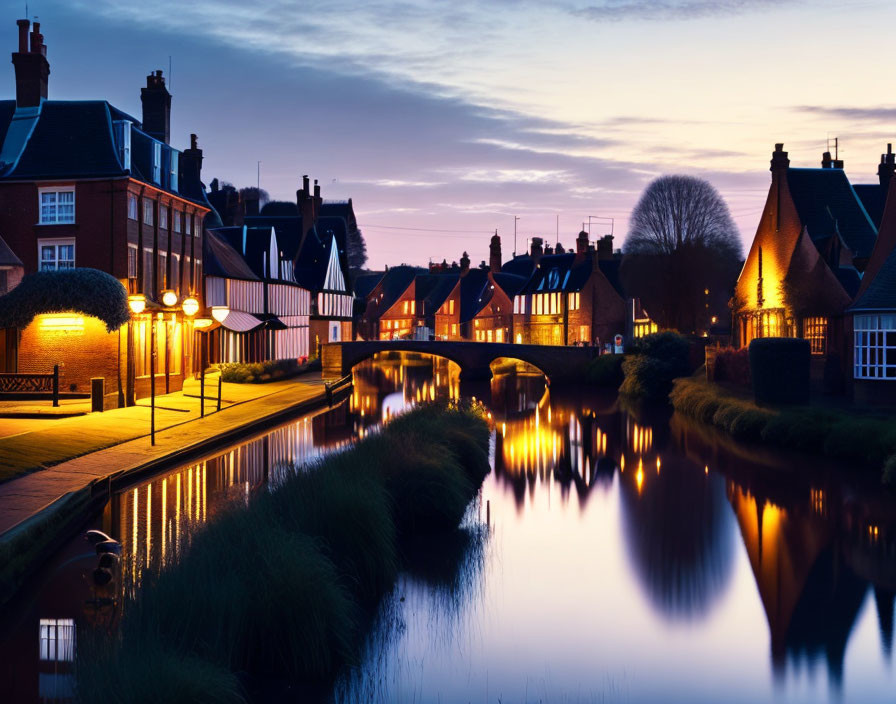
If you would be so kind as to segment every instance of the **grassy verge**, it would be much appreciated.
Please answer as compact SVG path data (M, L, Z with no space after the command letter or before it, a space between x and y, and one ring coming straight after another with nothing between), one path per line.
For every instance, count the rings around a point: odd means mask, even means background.
M455 530L488 470L488 426L475 410L432 406L419 409L393 420L382 432L320 462L316 467L287 476L280 484L221 515L197 534L182 559L165 567L155 579L144 578L139 593L125 600L118 637L88 639L77 663L78 696L83 702L193 701L194 686L180 693L170 682L189 681L192 671L216 684L202 701L244 701L243 683L281 677L304 686L330 679L342 663L354 660L361 644L361 617L394 583L401 560L402 545L421 536Z
M884 483L896 484L896 418L883 415L859 415L854 412L805 406L789 407L782 409L761 407L714 384L692 378L677 379L669 398L676 411L724 431L741 441L759 442L776 447L823 454L831 458L866 466L881 473Z
M289 378L308 371L320 369L320 360L316 359L309 361L307 357L301 359L273 360L256 363L223 363L214 366L221 372L223 382L236 383L266 383Z

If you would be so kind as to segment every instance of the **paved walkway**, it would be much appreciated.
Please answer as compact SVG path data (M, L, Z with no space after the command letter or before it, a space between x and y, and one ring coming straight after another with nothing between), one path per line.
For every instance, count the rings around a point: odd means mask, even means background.
M156 445L151 447L149 436L150 408L143 405L72 418L55 420L41 419L32 422L42 424L27 432L0 438L0 472L22 475L0 484L0 534L42 509L66 493L84 488L94 480L112 477L150 465L160 464L214 445L255 425L260 425L305 405L309 406L324 398L325 388L319 373L312 373L290 380L261 385L223 384L222 412L214 413L216 399L206 401L206 418L199 418L198 382L187 384L183 392L157 397L157 422ZM211 389L217 394L217 383L206 387L207 400Z

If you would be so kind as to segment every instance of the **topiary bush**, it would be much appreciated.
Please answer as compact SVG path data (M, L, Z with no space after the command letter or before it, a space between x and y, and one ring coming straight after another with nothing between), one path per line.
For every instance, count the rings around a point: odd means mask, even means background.
M793 338L762 338L753 340L749 347L749 362L755 401L760 403L779 404L799 404L808 402L810 391L810 345L808 340Z
M730 348L719 349L715 356L715 364L713 380L719 382L727 382L745 388L751 388L751 378L749 356L749 350L745 348L738 349Z
M647 335L635 341L631 348L634 353L661 360L669 364L673 378L687 375L691 372L690 363L690 343L686 337L674 331L664 331Z

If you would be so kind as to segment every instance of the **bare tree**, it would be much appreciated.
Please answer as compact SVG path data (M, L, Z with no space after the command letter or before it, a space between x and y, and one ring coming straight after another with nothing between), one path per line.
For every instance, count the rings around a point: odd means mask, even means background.
M624 244L623 281L629 293L640 298L651 317L663 327L676 329L686 333L700 333L708 330L714 319L725 322L728 316L727 304L742 261L741 241L726 204L714 187L705 180L683 175L671 175L658 178L648 185L633 212L628 236Z

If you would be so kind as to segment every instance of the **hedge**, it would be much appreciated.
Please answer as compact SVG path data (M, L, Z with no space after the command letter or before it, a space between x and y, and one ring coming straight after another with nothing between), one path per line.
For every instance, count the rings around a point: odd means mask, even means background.
M808 402L810 389L810 344L808 340L793 338L764 338L752 340L749 347L749 360L755 401L760 403L779 404L798 404Z
M32 273L24 277L19 285L7 294L0 297L0 327L26 328L37 315L74 312L98 318L104 322L109 333L127 323L130 317L126 289L116 278L104 272L89 268L77 268Z
M622 368L625 378L619 390L621 394L651 399L663 399L669 394L674 379L688 374L690 370L690 344L686 338L675 332L667 331L648 335L632 344L633 354L627 356L622 363Z
M725 381L744 388L751 388L751 379L749 353L747 348L736 349L732 348L719 349L715 356L714 381Z
M295 375L306 370L309 358L303 357L299 359L272 360L256 363L224 363L216 365L221 372L222 381L232 383L263 383L273 381Z

